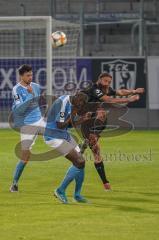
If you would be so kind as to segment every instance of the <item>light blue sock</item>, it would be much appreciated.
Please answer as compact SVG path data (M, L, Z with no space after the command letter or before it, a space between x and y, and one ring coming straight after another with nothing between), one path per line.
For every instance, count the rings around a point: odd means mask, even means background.
M26 163L24 161L20 160L17 165L15 171L13 179L13 183L16 184L17 184L20 177L23 171L25 166L26 166Z
M74 196L79 196L81 192L82 185L84 180L84 169L81 169L81 170L77 176L75 178L75 191Z
M80 169L74 166L71 166L68 170L61 184L58 188L59 191L61 192L65 192L65 191L67 187L75 178L83 169Z

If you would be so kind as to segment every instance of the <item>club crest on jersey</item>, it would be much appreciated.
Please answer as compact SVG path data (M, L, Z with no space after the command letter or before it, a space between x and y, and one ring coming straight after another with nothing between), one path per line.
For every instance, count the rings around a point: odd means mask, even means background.
M103 95L103 94L100 89L96 89L95 91L97 95L98 96Z
M101 72L107 72L111 75L113 80L112 83L112 87L115 89L134 89L136 84L136 77L137 71L136 62L131 62L123 60L118 59L108 62L102 62L101 65Z

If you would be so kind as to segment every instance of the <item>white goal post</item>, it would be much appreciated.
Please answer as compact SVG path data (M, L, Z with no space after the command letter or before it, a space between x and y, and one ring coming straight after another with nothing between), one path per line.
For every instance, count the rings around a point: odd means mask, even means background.
M4 127L8 126L7 122L7 118L10 111L11 105L12 100L11 91L14 85L18 82L18 78L17 69L20 65L26 63L32 65L33 71L36 70L36 65L41 65L41 67L45 68L45 74L46 82L45 86L47 94L52 95L52 87L50 79L52 79L52 50L51 41L49 41L52 31L52 18L49 16L42 16L38 17L27 16L23 17L19 17L0 17L0 127ZM34 81L40 81L38 73L36 73L36 77L34 74Z
M40 84L42 91L45 91L48 96L53 94L57 96L68 92L68 88L65 92L65 87L70 78L70 73L71 71L73 81L76 81L76 60L78 48L79 30L79 24L69 23L65 21L58 21L49 16L21 16L19 17L0 17L0 127L8 127L8 116L11 109L12 101L12 87L20 80L17 71L19 66L26 63L32 65L33 69L33 81L34 81ZM53 49L51 43L51 33L58 30L65 32L68 39L67 43L64 47Z

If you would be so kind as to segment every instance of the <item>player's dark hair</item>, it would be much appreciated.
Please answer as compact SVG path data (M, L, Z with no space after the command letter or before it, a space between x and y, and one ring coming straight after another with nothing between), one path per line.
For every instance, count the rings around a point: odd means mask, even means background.
M23 75L24 73L32 71L32 67L30 65L26 64L22 65L21 65L18 70L19 74L19 75Z
M108 72L104 72L100 74L98 79L100 79L104 77L108 77L112 78L112 77Z
M79 101L83 101L83 103L87 103L88 99L88 97L85 93L81 92L76 93L73 97L72 95L72 102L73 106L75 102L77 103Z

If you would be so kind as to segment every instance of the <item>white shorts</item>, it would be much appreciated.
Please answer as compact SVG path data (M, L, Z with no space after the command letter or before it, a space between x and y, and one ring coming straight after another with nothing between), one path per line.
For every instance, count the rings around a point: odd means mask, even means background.
M42 117L40 120L32 124L21 127L20 131L21 143L22 150L30 150L34 144L36 139L38 135L43 135L45 130L46 123Z
M80 152L80 149L78 145L75 140L74 140L72 136L71 137L71 141L69 141L69 142L64 139L54 139L49 141L45 141L47 145L48 145L53 148L62 155L65 156L68 154L74 149L78 152Z

